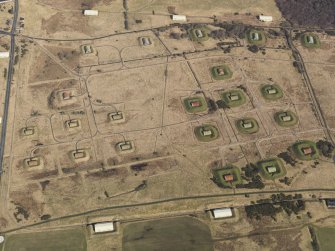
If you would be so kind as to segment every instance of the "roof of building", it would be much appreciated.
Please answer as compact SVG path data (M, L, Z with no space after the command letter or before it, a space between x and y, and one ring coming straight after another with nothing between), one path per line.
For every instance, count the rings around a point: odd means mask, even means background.
M185 15L172 15L172 20L177 21L187 21L187 19Z
M104 232L108 232L115 231L114 222L101 222L99 223L94 223L93 226L94 232L99 233Z
M226 218L231 217L233 216L233 212L231 208L219 208L217 209L213 209L212 211L214 218Z
M98 10L84 10L84 15L94 15L94 16L98 15Z

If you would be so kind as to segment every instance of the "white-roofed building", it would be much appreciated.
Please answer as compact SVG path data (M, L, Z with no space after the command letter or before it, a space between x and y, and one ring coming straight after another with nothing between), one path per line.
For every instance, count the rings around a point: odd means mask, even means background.
M101 222L99 223L94 223L93 225L93 229L95 233L114 232L113 231L117 230L115 229L115 225L114 222Z
M265 22L272 22L273 21L273 17L272 16L260 15L259 16L259 20Z
M214 218L217 219L222 218L226 218L233 217L233 212L232 208L216 208L218 209L213 209L211 210Z
M187 20L186 16L184 15L172 15L172 20L175 21L182 21L186 22Z
M0 52L0 58L8 58L10 54L8 53L10 52Z
M87 16L98 16L98 10L84 10L84 15Z

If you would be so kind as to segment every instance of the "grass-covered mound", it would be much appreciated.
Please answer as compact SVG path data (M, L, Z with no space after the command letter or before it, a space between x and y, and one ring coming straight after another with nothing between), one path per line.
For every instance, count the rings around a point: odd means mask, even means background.
M223 80L231 78L233 74L229 67L226 65L217 65L219 66L215 66L210 69L213 79L218 80Z
M293 143L292 150L293 152L298 159L303 160L313 160L319 158L319 153L315 142L310 141L306 140L302 140L304 141L299 141L294 144Z
M247 39L250 44L257 45L264 45L266 42L266 37L264 32L260 30L250 29L247 33Z
M281 160L277 158L273 158L269 159L263 160L257 163L257 166L260 168L262 176L266 179L270 179L273 180L282 177L286 175L286 170Z
M207 124L202 125L197 127L195 127L194 132L197 139L202 142L208 142L217 139L219 136L219 132L217 128L213 125Z
M214 169L213 172L213 178L215 183L222 187L234 187L239 184L241 184L243 183L240 172L239 168L236 167L232 165L228 165L228 166L218 169Z
M244 118L236 121L236 126L239 131L244 134L251 134L255 133L259 131L259 126L257 120L253 118Z
M261 93L263 97L267 100L272 101L277 100L283 97L283 92L281 88L278 85L274 84L266 84L261 87Z
M296 125L298 121L298 118L296 114L291 111L281 111L274 114L274 118L277 124L283 127L290 127Z
M229 108L241 106L241 105L245 104L246 100L246 97L242 90L229 90L231 91L224 92L221 94L222 100L225 104Z
M208 109L208 106L206 101L204 97L198 96L193 97L185 98L183 101L184 106L187 112L191 113L195 113L204 112Z

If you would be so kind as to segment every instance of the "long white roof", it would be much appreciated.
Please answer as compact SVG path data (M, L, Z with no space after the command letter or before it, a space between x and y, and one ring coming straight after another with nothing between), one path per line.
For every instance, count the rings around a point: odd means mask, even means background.
M84 10L84 15L91 16L97 16L98 14L98 10Z
M223 218L232 217L233 215L232 209L230 208L217 208L219 209L214 209L212 210L214 218Z
M9 52L0 52L0 58L8 58L9 56Z
M98 233L105 232L110 232L115 230L114 223L115 222L100 222L102 223L97 223L93 224L94 230L94 232Z

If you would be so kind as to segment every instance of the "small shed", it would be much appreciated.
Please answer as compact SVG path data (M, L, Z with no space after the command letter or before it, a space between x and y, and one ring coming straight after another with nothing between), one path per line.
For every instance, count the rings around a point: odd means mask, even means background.
M115 227L114 222L102 222L98 223L94 223L93 225L93 229L95 233L99 233L112 232L116 230Z
M99 13L98 10L84 10L84 12L83 12L85 16L98 16Z
M214 218L217 219L222 218L226 218L233 217L233 212L232 208L219 208L215 209L212 209L212 213Z
M260 15L258 17L260 21L265 22L272 22L273 21L273 17L272 16Z
M182 21L186 22L187 20L186 16L184 15L172 15L171 17L173 21Z

